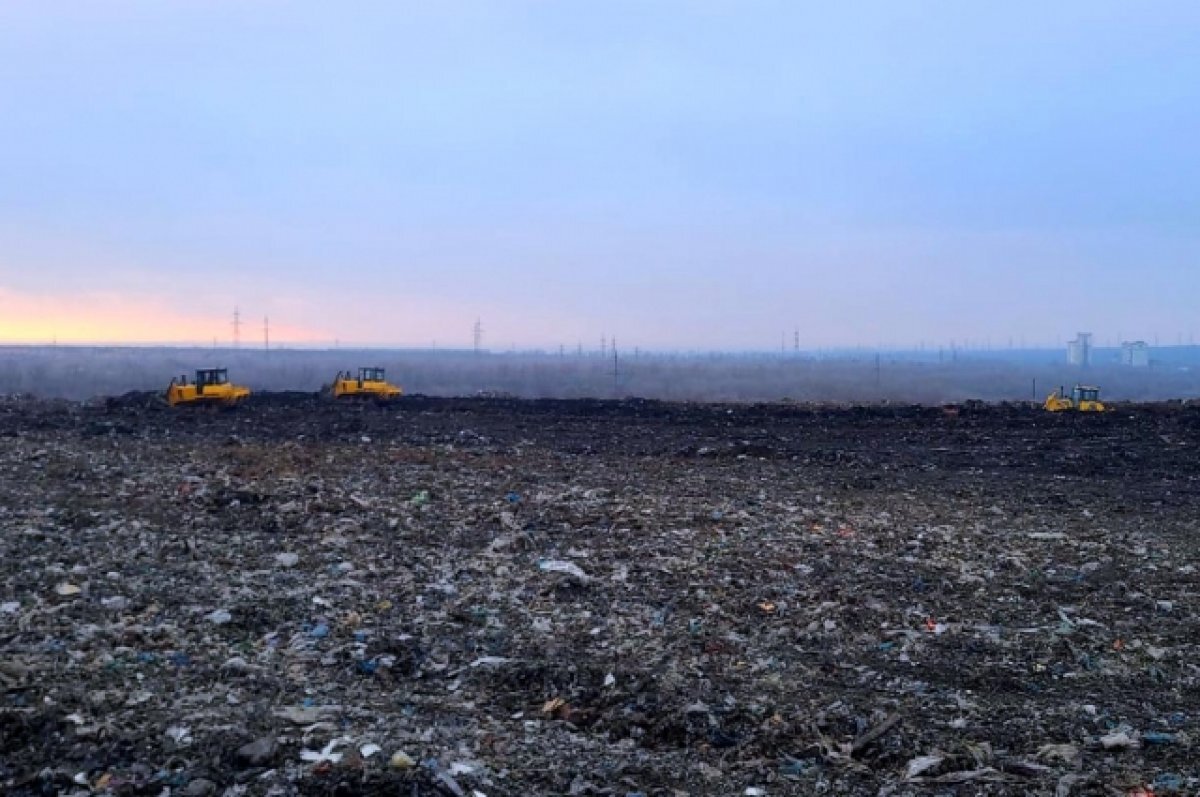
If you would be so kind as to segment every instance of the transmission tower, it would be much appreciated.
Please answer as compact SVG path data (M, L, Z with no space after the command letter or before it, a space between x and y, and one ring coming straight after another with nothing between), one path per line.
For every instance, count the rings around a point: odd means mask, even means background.
M240 333L241 325L240 312L239 308L235 306L233 313L232 325L233 331L233 342L234 348L238 348L240 345Z
M481 350L483 331L480 319L477 318L477 320L473 326L473 349L475 354L479 354Z
M264 315L263 326L263 330L264 350L268 352L270 347L269 328L269 318Z

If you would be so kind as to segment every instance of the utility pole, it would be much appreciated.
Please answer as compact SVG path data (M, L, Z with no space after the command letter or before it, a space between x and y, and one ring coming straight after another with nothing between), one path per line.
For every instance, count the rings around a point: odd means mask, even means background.
M798 355L800 348L800 344L799 331L797 327L794 331L794 353Z
M234 348L238 348L240 345L240 333L241 325L240 312L239 308L235 306L232 323L233 331L233 344Z
M607 350L607 340L606 336L602 333L600 341L600 353L602 357L606 354Z
M482 339L483 335L483 331L480 319L478 317L473 327L473 351L477 356L481 351Z
M264 347L264 351L269 351L270 346L269 329L269 318L264 315L263 325Z
M614 387L614 397L617 396L619 389L619 370L618 353L615 335L612 340L613 371Z

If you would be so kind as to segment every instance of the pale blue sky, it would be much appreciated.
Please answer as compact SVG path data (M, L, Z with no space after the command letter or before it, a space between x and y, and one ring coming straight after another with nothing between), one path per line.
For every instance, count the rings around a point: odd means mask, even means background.
M597 343L601 332L642 347L768 348L797 326L807 346L1023 338L1047 343L1088 328L1104 339L1192 333L1200 278L1200 6L1194 2L566 2L153 2L7 2L0 11L0 313L76 314L94 302L120 314L189 315L188 328L228 335L225 318L235 303L303 337L404 344L466 344L478 315L493 346Z

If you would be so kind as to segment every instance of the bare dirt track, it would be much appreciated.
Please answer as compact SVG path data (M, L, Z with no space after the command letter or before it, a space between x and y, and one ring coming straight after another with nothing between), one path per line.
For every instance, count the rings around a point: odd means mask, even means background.
M14 399L0 402L0 787L6 794L412 794L421 795L1060 794L1195 793L1200 784L1197 555L1200 408L1164 405L1126 406L1104 416L1052 416L1024 406L817 408L797 406L409 398L392 407L333 405L305 395L271 394L231 412L172 412L141 394L89 405Z

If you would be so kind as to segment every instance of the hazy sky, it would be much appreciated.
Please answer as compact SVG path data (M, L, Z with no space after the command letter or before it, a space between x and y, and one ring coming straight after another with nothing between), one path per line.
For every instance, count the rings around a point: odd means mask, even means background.
M1023 338L1047 343L1090 329L1102 340L1192 334L1200 288L1200 5L1195 0L1008 2L667 2L293 2L196 0L86 3L0 1L0 340L227 340L235 303L257 329L268 314L277 339L467 346L477 316L492 347L598 345L602 332L631 348L771 348L798 327L804 346Z

